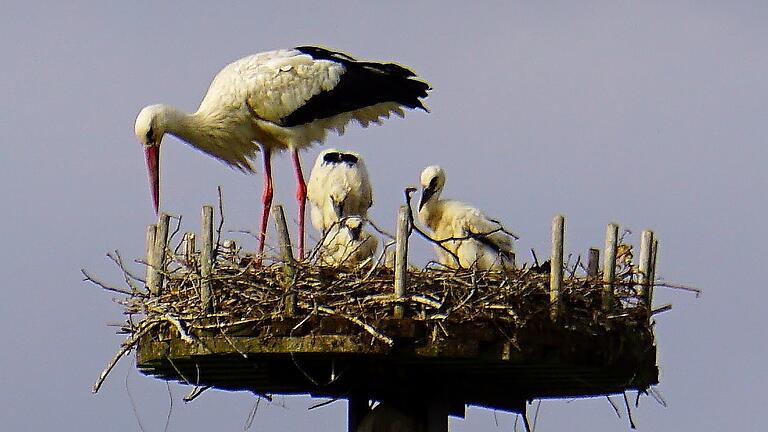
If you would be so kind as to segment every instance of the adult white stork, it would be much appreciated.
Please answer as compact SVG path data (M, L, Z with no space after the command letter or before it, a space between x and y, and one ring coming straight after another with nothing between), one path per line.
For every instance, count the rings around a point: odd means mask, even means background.
M440 241L445 249L435 245L439 263L451 268L461 267L466 268L475 267L481 270L497 270L514 267L513 235L504 229L501 223L485 215L482 211L463 202L454 200L441 200L440 195L444 187L446 179L444 170L436 165L425 167L421 175L422 192L419 207L418 217L421 223L429 228L433 232L435 240Z
M366 219L367 213L373 202L372 190L367 169L363 159L360 154L349 151L342 151L335 149L328 149L319 154L312 169L307 187L307 197L311 205L311 220L315 228L324 234L345 216L358 216Z
M347 216L333 224L325 233L319 251L319 261L324 264L339 267L358 267L371 261L378 245L378 239L364 230L365 220L358 216Z
M164 134L169 133L185 141L197 149L245 173L254 173L253 163L260 149L263 154L264 172L263 204L258 251L263 252L267 222L273 194L271 170L271 156L274 151L291 151L297 182L299 236L298 241L299 255L303 258L304 240L304 210L306 191L298 151L315 143L324 141L328 129L342 134L349 121L355 120L364 127L371 123L377 123L394 113L402 117L404 108L427 110L421 100L430 88L426 82L419 80L411 70L398 64L359 61L345 54L314 46L302 46L296 48L270 51L245 57L227 65L216 75L196 112L189 115L167 105L152 105L144 108L136 118L135 131L145 150L152 196L156 213L159 207L159 148Z

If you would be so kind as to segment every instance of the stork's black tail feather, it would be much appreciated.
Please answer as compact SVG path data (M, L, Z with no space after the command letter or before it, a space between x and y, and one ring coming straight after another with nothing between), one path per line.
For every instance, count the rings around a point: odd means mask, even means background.
M420 99L428 97L429 84L417 78L412 70L394 63L360 62L345 54L311 46L303 46L296 49L317 59L333 61L342 64L346 69L336 87L313 97L304 105L289 115L282 119L282 125L290 127L375 105L380 103L393 102L405 107L413 109L419 108L428 111Z

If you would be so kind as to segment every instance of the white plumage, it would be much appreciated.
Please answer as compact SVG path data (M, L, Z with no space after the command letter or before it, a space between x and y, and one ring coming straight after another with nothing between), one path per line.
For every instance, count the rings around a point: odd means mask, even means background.
M367 169L364 161L358 153L333 149L328 149L319 154L313 167L307 187L307 197L311 205L311 220L314 227L323 234L344 216L358 216L365 219L373 201L372 190Z
M319 262L325 265L344 267L355 267L370 263L378 245L378 239L363 229L365 221L357 216L349 216L333 224L325 233L319 252Z
M432 232L435 240L457 239L446 241L441 244L459 259L459 266L463 268L475 267L482 270L497 270L514 267L514 258L513 237L507 233L499 222L488 217L482 211L463 202L454 200L441 200L440 195L444 187L446 179L444 170L440 166L433 165L424 169L421 175L422 196L419 206L418 218L422 224L427 226ZM456 258L436 244L435 249L440 263L451 268L457 268Z
M259 151L263 152L265 182L262 200L264 204L260 229L259 252L263 251L266 224L273 193L271 174L271 151L291 150L297 178L297 199L299 203L299 253L303 256L303 230L306 189L297 152L313 143L324 141L328 129L342 133L349 122L355 120L364 127L372 122L377 123L394 113L402 117L404 108L418 108L426 110L420 99L427 97L428 84L416 78L412 71L396 64L358 61L348 55L318 47L305 46L261 53L242 58L224 67L213 80L197 111L189 115L167 105L151 105L140 111L135 124L135 133L145 148L155 210L159 208L159 147L164 133L171 133L194 147L232 167L247 173L255 172L253 163Z

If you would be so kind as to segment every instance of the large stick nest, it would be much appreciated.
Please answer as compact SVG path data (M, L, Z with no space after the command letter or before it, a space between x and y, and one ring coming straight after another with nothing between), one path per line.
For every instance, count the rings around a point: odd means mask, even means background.
M395 304L404 305L406 316L440 331L430 332L433 338L448 337L452 325L471 322L492 323L516 346L517 332L529 326L539 326L550 321L549 273L535 266L506 271L452 270L433 266L422 269L409 269L406 297L396 299L393 286L394 274L392 269L382 265L359 268L330 267L305 262L288 264L277 260L256 265L251 257L234 250L230 242L227 247L218 247L211 276L211 307L207 311L202 308L201 287L204 282L199 269L199 256L184 256L167 249L162 292L151 296L142 285L143 281L122 267L129 290L116 289L127 295L116 300L129 318L123 330L134 335L148 323L164 323L175 328L185 339L212 332L229 332L239 329L269 329L271 324L285 320L288 295L295 296L295 310L290 311L292 317L335 316L349 320L362 332L367 332L383 343L392 344L392 338L377 329L377 322L391 317ZM588 335L599 335L630 327L645 340L653 341L648 308L638 296L637 285L638 276L633 265L622 266L614 284L614 303L609 309L602 306L603 286L600 275L587 277L578 263L566 269L557 326ZM286 272L287 265L294 271Z

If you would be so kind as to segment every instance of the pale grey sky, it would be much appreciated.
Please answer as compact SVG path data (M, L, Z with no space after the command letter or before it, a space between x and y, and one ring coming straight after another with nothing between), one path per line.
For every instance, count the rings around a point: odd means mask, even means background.
M89 386L123 339L104 324L121 318L109 295L81 281L80 267L117 283L121 277L103 254L115 248L131 260L142 255L145 226L153 220L142 152L132 132L135 115L143 105L161 102L194 111L214 73L229 61L250 53L302 44L322 44L366 59L395 60L409 66L432 83L431 114L417 112L368 130L352 129L342 138L331 136L327 145L358 150L365 155L377 195L372 217L390 227L404 186L416 183L423 166L441 163L449 173L445 195L475 203L521 234L520 249L546 250L551 217L560 211L567 216L566 248L576 254L601 243L605 224L613 220L636 231L653 227L662 240L659 276L705 289L702 298L660 289L657 303L673 302L675 308L657 318L661 385L668 409L645 397L633 414L641 430L757 430L764 405L758 396L766 387L766 294L760 273L765 260L767 163L764 129L768 122L768 6L763 2L465 2L332 2L251 2L193 5L188 2L16 2L5 3L0 18L0 182L5 185L0 230L4 298L0 305L0 417L4 430L134 430L138 428L125 385L126 379L146 431L162 430L168 410L166 384L138 375L131 360L123 360L96 397ZM217 184L224 186L228 228L256 229L262 177L241 175L167 136L162 160L164 208L185 217L186 227L197 228L200 205L215 201ZM186 389L173 384L174 406L169 430L241 430L255 399L247 394L211 392L186 406L179 399ZM292 397L260 404L252 430L344 430L345 403L307 412L312 399ZM617 419L605 399L543 402L537 430L623 430L627 419ZM451 421L454 431L512 430L513 416L486 410L469 409L466 420ZM276 202L285 202L292 215L294 186L289 158L275 158ZM318 148L304 154L304 165L310 168ZM430 249L419 244L413 248L425 260Z

